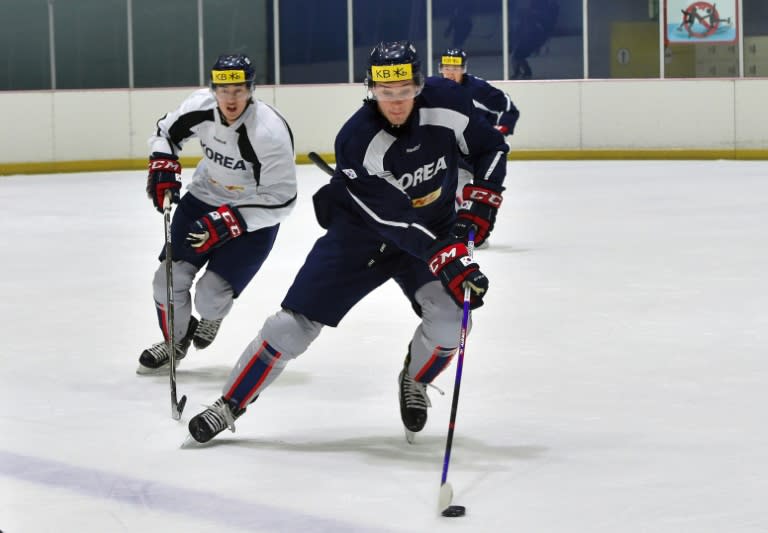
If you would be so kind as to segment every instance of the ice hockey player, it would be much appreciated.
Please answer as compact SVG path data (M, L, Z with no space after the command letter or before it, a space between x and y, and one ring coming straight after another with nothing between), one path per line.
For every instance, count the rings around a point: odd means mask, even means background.
M442 54L439 65L439 72L444 77L458 83L470 91L474 104L483 114L493 126L506 136L512 135L520 115L519 111L512 101L508 94L493 86L483 79L467 73L467 55L464 50L457 48L448 48Z
M467 53L461 48L447 48L440 57L439 71L442 76L459 84L470 92L475 106L488 121L505 136L513 135L520 113L508 94L493 86L483 79L467 73ZM467 165L461 164L459 174L459 183L457 191L457 207L461 209L461 204L468 199L461 196L466 184L471 183L474 170ZM483 245L483 240L478 242L478 246Z
M167 192L178 205L171 223L173 264L174 332L177 360L184 358L191 343L199 349L205 348L214 340L223 318L230 312L234 302L260 269L272 249L280 224L294 208L297 191L295 158L292 133L286 121L275 109L253 97L255 71L249 57L240 54L219 56L211 70L210 87L198 90L184 100L178 108L158 120L156 132L150 139L149 173L145 190L160 213ZM183 145L194 136L199 139L204 154L189 183L188 192L181 196L181 166L178 157ZM153 279L153 293L159 324L164 336L168 338L167 323L165 249ZM167 367L169 358L166 342L160 342L141 352L137 373L151 373ZM194 305L200 316L199 322L192 314L191 288L195 279L204 268L195 285Z
M407 432L419 432L426 425L429 400L425 387L449 364L458 347L464 286L471 288L471 308L482 306L489 282L476 263L470 259L465 241L453 233L464 234L464 227L458 227L454 205L458 159L465 156L485 178L470 185L477 205L461 223L474 225L479 235L492 231L496 209L501 203L508 148L502 135L474 111L470 96L456 84L435 76L425 82L417 53L410 41L381 42L371 51L366 80L368 98L344 125L335 139L336 172L313 198L317 220L328 231L316 241L277 312L266 320L256 338L245 348L225 384L222 397L189 421L189 433L197 442L206 442L228 427L234 432L234 421L281 373L289 361L306 351L325 326L336 327L354 305L388 280L395 279L421 320L409 342L404 365L398 379L401 417Z

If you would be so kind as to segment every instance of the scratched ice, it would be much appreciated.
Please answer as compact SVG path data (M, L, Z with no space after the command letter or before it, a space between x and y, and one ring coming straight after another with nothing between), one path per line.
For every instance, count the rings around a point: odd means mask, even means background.
M320 229L314 219L310 196L327 178L312 166L301 166L299 205L282 229L272 256L223 324L219 339L206 351L191 351L178 370L178 388L190 398L181 423L171 420L167 377L135 376L138 352L159 339L149 284L162 243L162 220L145 196L142 171L0 177L0 531L26 532L429 531L599 533L762 532L768 530L768 427L765 423L768 387L768 165L764 162L616 162L510 162L505 200L490 248L478 251L478 260L492 283L486 306L474 313L475 326L468 341L449 479L456 490L454 501L469 509L463 519L440 518L436 508L455 365L435 381L447 395L432 394L430 420L414 446L406 444L399 419L396 380L416 318L394 284L386 284L353 310L338 329L328 329L239 420L236 434L225 432L204 449L180 449L188 419L215 398L232 364L267 316L274 312Z

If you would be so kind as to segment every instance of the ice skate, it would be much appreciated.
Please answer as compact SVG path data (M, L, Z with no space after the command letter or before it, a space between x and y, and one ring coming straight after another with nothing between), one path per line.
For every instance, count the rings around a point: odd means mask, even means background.
M203 349L209 346L215 338L218 332L223 319L219 318L219 319L210 320L203 318L201 318L192 338L192 341L196 349Z
M404 368L399 375L399 397L401 414L401 418L404 425L406 438L409 443L414 443L415 439L415 433L421 431L424 427L427 421L427 408L432 406L426 391L427 384L415 381L408 373L407 369L408 365L409 357L408 357Z
M155 344L141 353L139 360L139 365L137 369L137 374L150 374L160 372L169 365L170 357L168 350L168 343L164 341ZM198 320L194 317L190 317L189 323L186 335L180 340L175 343L176 347L175 355L177 366L179 361L184 358L192 341L192 337L198 326Z
M191 438L198 443L205 443L226 429L235 432L235 427L234 422L238 418L245 412L246 408L238 409L231 403L220 397L210 406L190 420L188 427Z

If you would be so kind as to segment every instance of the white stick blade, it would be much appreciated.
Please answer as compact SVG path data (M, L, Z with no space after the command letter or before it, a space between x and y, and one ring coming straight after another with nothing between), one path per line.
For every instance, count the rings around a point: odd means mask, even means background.
M451 484L447 482L441 485L440 490L438 504L438 513L440 513L450 506L452 502L453 498L453 490Z

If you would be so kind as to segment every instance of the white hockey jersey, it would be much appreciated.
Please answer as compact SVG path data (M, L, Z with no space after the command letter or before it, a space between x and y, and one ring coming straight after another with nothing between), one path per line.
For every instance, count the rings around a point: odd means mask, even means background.
M158 120L156 133L149 140L150 153L155 152L178 154L189 139L195 137L199 139L204 154L196 169L187 190L198 199L213 206L228 204L237 206L246 222L248 232L281 223L295 207L297 191L295 157L292 133L285 119L272 107L254 98L236 122L227 126L219 113L216 100L210 89L200 89L185 99L177 109Z

